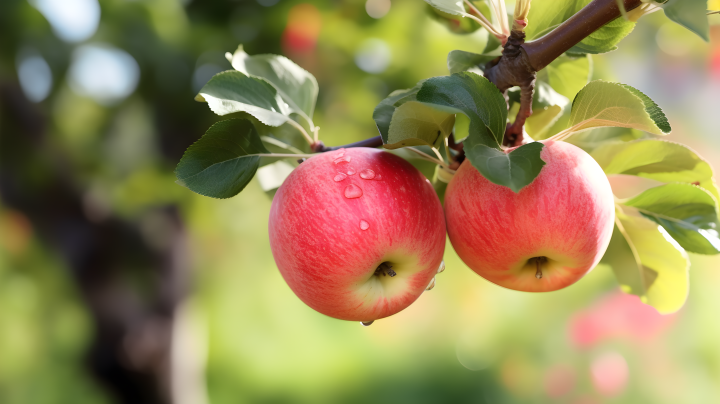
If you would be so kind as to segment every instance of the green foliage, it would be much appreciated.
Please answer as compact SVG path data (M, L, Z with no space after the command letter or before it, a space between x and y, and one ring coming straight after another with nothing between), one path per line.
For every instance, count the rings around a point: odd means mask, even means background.
M628 215L618 210L615 230L604 261L610 265L623 290L641 297L644 302L656 308L660 313L667 314L679 310L687 299L688 289L688 276L689 260L686 252L663 228L645 217Z
M393 92L376 106L373 113L373 117L384 144L388 143L391 122L396 109L404 102L414 100L424 81L422 81L411 89L401 90L397 90Z
M699 36L708 43L710 41L709 34L709 24L707 14L707 0L669 0L663 6L665 14L668 18L691 31Z
M249 120L239 119L229 119L214 124L201 139L188 148L177 167L176 172L178 183L199 194L216 198L228 198L234 196L244 189L253 177L259 166L260 154L270 154L263 144L254 126Z
M469 137L464 141L466 154L473 166L492 182L509 187L516 192L533 181L543 164L540 155L542 144L522 146L509 154L502 151L501 146L506 127L507 113L506 102L496 87L482 76L467 71L450 76L433 78L426 81L417 96L418 100L435 106L450 113L462 113L470 119ZM510 157L517 152L517 158Z
M576 57L565 55L561 55L542 70L537 73L537 80L548 83L555 91L569 99L574 99L577 93L590 82L592 75L592 59L590 55L585 55Z
M499 51L486 54L480 54L459 50L453 50L448 54L447 61L448 69L451 75L452 74L475 69L495 59L501 55Z
M443 12L429 4L427 4L428 12L431 17L442 24L450 31L457 34L466 34L474 32L481 28L480 24L473 20L468 18Z
M556 136L562 138L589 129L608 126L629 128L641 130L658 135L668 134L671 129L663 112L653 101L637 90L629 86L617 83L612 83L598 80L590 83L578 93L573 102L572 111L569 123L570 127Z
M218 115L225 115L238 112L247 112L264 124L271 126L279 126L289 121L290 111L273 86L263 79L248 76L240 72L234 71L227 71L215 75L200 91L195 100L207 102L211 110Z
M470 15L465 10L464 5L462 0L424 0L431 6L440 11L451 15L455 15L463 17L466 17Z
M226 55L236 70L250 76L264 79L273 86L281 97L290 107L292 111L300 113L309 120L313 115L318 94L318 84L314 76L284 56L267 54L250 56L244 50L241 44L233 55Z
M455 121L455 115L437 109L430 105L415 101L408 101L397 107L392 117L386 147L392 149L407 146L415 146L419 145L438 146L441 141L449 136L452 132Z
M717 234L720 227L718 220L717 203L711 194L699 187L688 184L668 184L649 189L638 196L622 203L623 205L636 208L642 215L660 225L687 251L704 254L715 254L720 253L720 239Z
M591 0L537 0L532 3L528 17L528 26L525 31L528 40L536 39L546 34L582 9L585 5L589 4ZM619 18L605 25L573 47L568 53L575 55L605 53L617 49L617 44L633 30L635 23Z
M524 187L532 182L539 174L545 163L539 156L544 145L538 142L529 143L522 146L509 153L485 145L476 141L476 136L470 136L465 142L465 152L467 157L483 176L494 183L507 186L515 192L519 192Z
M597 148L590 154L608 175L632 175L667 183L679 182L698 185L706 190L718 201L718 191L713 178L713 172L709 163L699 157L694 151L683 145L661 140L646 139L623 143L610 143Z
M498 149L504 135L507 116L507 108L505 100L495 85L483 77L473 73L465 72L449 76L434 77L425 81L417 95L418 100L435 106L450 113L463 113L471 120L471 136L478 136L479 142Z

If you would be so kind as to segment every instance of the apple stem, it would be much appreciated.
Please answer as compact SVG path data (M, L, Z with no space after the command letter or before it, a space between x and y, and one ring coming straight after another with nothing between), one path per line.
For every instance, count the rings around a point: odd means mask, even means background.
M535 277L538 279L542 279L543 275L542 270L542 263L546 261L546 257L542 256L541 257L537 257L535 258L536 264L536 272Z
M397 274L393 269L392 271L392 267L389 263L385 262L382 262L377 268L374 274L374 275L379 276L382 274L384 276L388 275L392 277L396 276Z
M373 325L374 320L370 320L372 321L362 321L361 324L366 327L371 325L372 323Z

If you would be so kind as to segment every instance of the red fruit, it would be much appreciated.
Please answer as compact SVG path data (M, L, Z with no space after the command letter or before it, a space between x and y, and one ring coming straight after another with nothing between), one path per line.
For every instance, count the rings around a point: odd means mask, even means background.
M442 207L432 186L418 170L404 160L390 153L368 148L355 148L316 155L304 162L287 178L274 197L270 214L269 229L272 252L280 272L290 287L301 300L320 313L343 320L370 321L389 316L403 310L419 297L433 279L442 261L445 243L445 223Z
M445 209L449 237L456 252L469 267L487 280L509 289L537 292L558 290L576 282L597 264L605 252L613 230L614 216L614 199L608 180L599 165L585 152L573 145L563 142L546 141L540 157L547 163L533 182L516 194L509 188L492 183L486 179L467 161L462 164L447 188L445 198Z

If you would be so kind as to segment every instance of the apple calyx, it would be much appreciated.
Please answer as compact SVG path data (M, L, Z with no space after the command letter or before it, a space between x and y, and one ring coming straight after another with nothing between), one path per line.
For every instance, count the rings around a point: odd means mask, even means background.
M382 262L377 268L374 273L374 275L379 277L380 275L393 277L397 275L397 273L393 270L392 269L392 264L391 266L389 262Z
M538 280L542 279L543 275L542 270L542 264L546 262L548 257L542 256L538 257L534 257L533 259L535 260L536 264L536 272L535 276Z

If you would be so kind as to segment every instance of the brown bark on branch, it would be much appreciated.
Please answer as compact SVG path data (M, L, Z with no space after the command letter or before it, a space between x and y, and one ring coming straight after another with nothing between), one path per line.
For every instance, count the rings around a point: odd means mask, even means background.
M535 71L539 71L592 33L611 21L621 16L617 0L594 0L570 18L546 35L536 40L524 44L523 47L527 55L528 61ZM642 0L622 0L626 11L633 10L642 4Z

